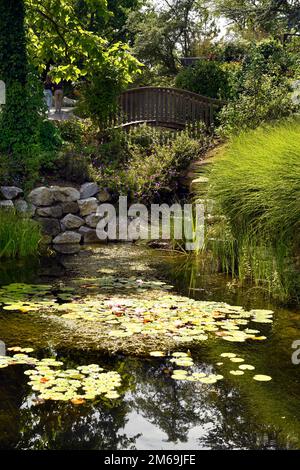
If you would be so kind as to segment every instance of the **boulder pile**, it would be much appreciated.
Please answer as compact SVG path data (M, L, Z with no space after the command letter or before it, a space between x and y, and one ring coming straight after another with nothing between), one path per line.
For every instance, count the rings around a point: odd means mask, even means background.
M100 203L109 202L111 197L107 190L101 188L94 182L84 183L79 189L72 187L51 186L49 187L38 187L31 191L26 199L22 189L12 186L4 186L0 187L0 209L13 209L20 213L27 214L35 220L38 221L41 226L43 234L47 243L57 245L78 245L81 243L89 244L99 242L96 232L96 229L99 218L97 215L97 209Z

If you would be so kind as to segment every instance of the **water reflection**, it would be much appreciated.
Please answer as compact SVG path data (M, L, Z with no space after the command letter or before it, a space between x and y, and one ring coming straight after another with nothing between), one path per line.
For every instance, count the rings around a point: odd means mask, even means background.
M39 358L55 354L69 367L81 364L96 363L120 372L124 385L122 398L116 402L100 400L79 406L63 403L47 403L34 406L32 393L23 372L23 366L14 366L0 371L0 449L193 449L250 449L300 448L300 367L293 366L290 359L292 342L299 337L299 315L297 311L276 308L276 318L272 332L269 326L259 326L269 341L259 344L225 344L215 339L192 351L197 371L215 372L214 366L226 348L243 356L247 363L255 365L257 371L270 374L273 378L272 384L264 385L255 383L251 378L232 379L226 371L224 380L214 385L186 382L176 382L170 378L169 363L162 360L142 360L120 357L104 357L80 344L71 344L70 333L59 324L40 322L37 317L2 313L0 338L12 345L28 346L34 342L40 345ZM176 258L153 252L147 259L145 250L126 245L125 249L118 245L89 252L85 251L74 256L65 256L28 262L17 267L12 262L0 267L0 283L45 281L52 278L66 279L73 274L83 276L102 276L109 270L120 275L136 273L155 273L175 284L177 291L198 299L224 301L249 308L275 308L268 300L252 289L240 290L221 275L211 275L208 270L199 275L199 267L180 256ZM52 351L40 349L49 347L50 340Z
M116 362L105 361L106 365L122 371L123 377L130 376L124 398L116 403L101 400L97 403L78 406L66 403L59 404L51 402L35 406L20 365L5 370L1 376L3 380L0 395L0 449L104 449L113 450L152 449L198 449L208 448L217 449L260 449L287 448L290 444L288 440L283 441L279 431L257 421L247 408L245 399L238 390L226 381L213 386L183 382L176 382L169 377L164 365L147 363L137 360L124 359ZM211 366L202 363L202 370ZM97 362L104 362L99 357Z

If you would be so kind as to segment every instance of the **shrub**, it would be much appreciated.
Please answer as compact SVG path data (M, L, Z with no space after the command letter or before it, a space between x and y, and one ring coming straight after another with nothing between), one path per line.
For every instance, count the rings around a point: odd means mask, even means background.
M40 227L38 223L24 216L21 216L10 210L0 210L0 258L20 258L37 254L40 241L42 237L41 234Z
M113 64L104 64L102 69L95 73L91 81L83 83L79 102L78 106L78 110L81 116L90 118L101 128L105 127L110 116L115 113L118 103L118 97L124 89L127 84L122 70Z
M178 188L178 178L183 170L187 167L190 162L203 152L204 148L208 145L209 137L204 134L199 140L193 139L186 133L179 133L171 140L162 145L160 141L162 137L154 129L150 129L146 126L139 129L128 137L126 156L123 160L119 159L118 164L114 161L104 164L99 169L99 180L110 190L115 193L129 196L131 200L147 202L154 202L162 199L166 197L173 199Z
M7 103L0 114L0 159L7 159L9 163L8 170L8 174L17 180L25 180L27 187L30 187L38 177L41 166L47 164L55 158L55 153L61 144L61 138L56 128L45 116L43 93L42 86L35 73L32 70L27 76L27 81L25 85L17 82L12 83L7 92Z
M61 178L66 181L71 182L78 184L82 184L86 182L94 179L94 175L92 163L90 156L85 153L81 149L76 146L71 146L63 151L55 161L53 166L54 172L53 176L57 178Z
M64 142L68 142L76 144L82 144L84 135L85 127L81 120L73 119L68 119L70 120L58 121L57 120L56 125L61 137Z
M300 251L300 207L299 203L300 193L300 120L286 120L275 126L267 126L248 133L243 133L238 137L234 138L232 142L225 150L222 158L217 159L210 174L210 197L214 199L221 214L226 216L230 235L224 238L228 241L232 236L230 269L243 279L249 276L256 281L268 284L271 289L275 281L280 288L280 295L287 298L299 295L299 269L294 266Z
M232 101L226 106L222 110L219 115L220 124L219 131L220 134L227 137L249 128L253 129L264 123L285 117L291 114L297 109L295 104L291 101L291 83L290 78L291 57L283 48L280 44L275 41L268 40L252 46L240 69L231 75L231 79Z
M227 71L222 68L222 64L214 61L199 60L195 65L184 69L180 72L176 78L175 85L178 88L186 89L192 92L198 93L208 97L225 99L230 95L229 79Z

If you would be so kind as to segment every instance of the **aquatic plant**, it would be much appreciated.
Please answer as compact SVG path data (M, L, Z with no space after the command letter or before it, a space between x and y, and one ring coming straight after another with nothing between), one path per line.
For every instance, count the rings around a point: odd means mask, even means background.
M279 125L262 127L249 133L244 133L234 138L231 142L215 160L209 175L210 179L209 197L215 200L218 213L227 217L219 226L219 231L210 242L210 247L221 261L223 270L238 276L241 281L250 280L272 292L284 300L293 299L299 300L299 271L296 264L299 253L300 238L299 234L300 220L300 119L283 121Z
M28 384L36 394L36 403L41 403L45 400L62 401L69 401L75 405L79 405L84 404L86 400L95 400L95 398L102 395L106 398L111 399L117 399L119 395L116 390L121 384L121 377L117 372L113 371L106 372L98 364L94 364L79 366L74 369L61 369L64 363L53 358L46 358L39 360L25 353L33 352L33 348L10 347L9 351L18 352L12 356L0 356L0 369L20 364L32 367L23 373L30 378Z
M40 241L42 237L40 228L38 223L26 217L9 210L0 210L0 258L21 258L36 254L38 251Z
M90 322L96 324L98 333L115 344L117 340L133 337L137 340L141 337L142 341L152 337L152 345L164 341L167 349L167 341L171 341L175 344L186 344L207 341L210 334L225 341L240 343L250 340L255 341L266 340L265 336L256 336L261 332L247 328L250 322L259 323L272 323L273 312L268 310L255 310L245 311L242 307L229 305L224 303L196 301L190 298L168 293L170 286L160 281L145 281L128 277L127 281L123 278L104 277L97 279L96 284L82 283L77 290L78 295L74 296L74 291L65 292L65 287L60 287L60 293L57 287L46 285L37 285L15 284L4 286L0 289L0 306L4 312L20 312L24 314L38 312L47 312L58 315L63 319L75 322ZM83 292L94 288L104 293L82 297ZM179 366L191 361L187 359L176 358L175 361ZM119 294L120 288L132 296L122 298ZM151 291L153 295L145 298L145 288Z

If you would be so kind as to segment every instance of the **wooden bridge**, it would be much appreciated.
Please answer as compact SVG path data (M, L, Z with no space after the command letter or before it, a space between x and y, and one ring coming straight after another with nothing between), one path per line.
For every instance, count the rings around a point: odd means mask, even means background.
M140 87L142 88L131 89L121 94L119 102L119 112L115 119L114 123L116 127L128 128L146 123L150 125L177 130L182 130L188 125L192 126L202 122L209 126L213 125L216 111L223 106L226 102L202 96L182 89L159 87Z

